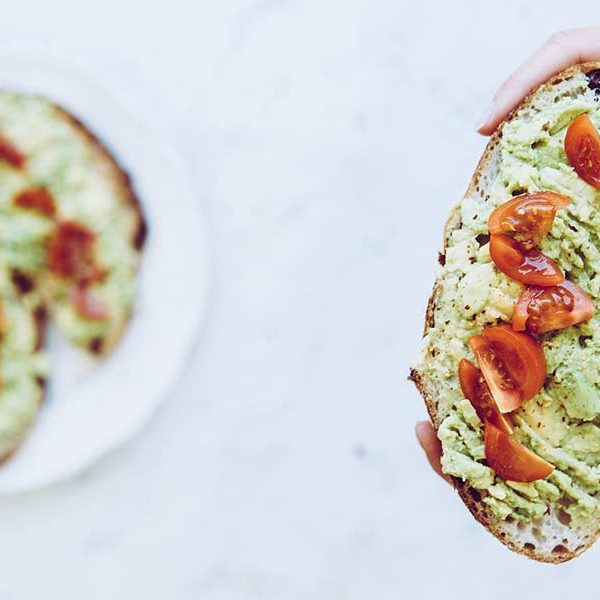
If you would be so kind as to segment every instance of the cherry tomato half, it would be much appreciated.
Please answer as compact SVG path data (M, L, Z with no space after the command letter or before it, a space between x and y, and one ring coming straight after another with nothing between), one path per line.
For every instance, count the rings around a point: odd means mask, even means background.
M569 125L564 142L564 148L568 161L580 178L596 188L600 188L600 134L588 116L585 114L579 116Z
M501 413L498 408L482 375L481 371L476 367L467 359L460 360L458 372L460 384L464 397L470 401L480 419L483 423L490 422L501 430L508 434L512 433L513 429L508 418Z
M488 220L488 227L491 234L514 234L514 238L527 250L532 248L540 242L551 229L557 209L564 208L571 202L568 197L552 192L537 192L519 195L501 205L492 212Z
M25 166L26 158L7 138L0 134L0 159L5 161L15 168L20 169Z
M481 335L470 337L469 344L476 357L483 376L501 413L511 412L536 395L543 386L546 375L546 361L540 344L529 334L515 331L508 325L485 328Z
M579 286L569 281L554 286L546 287L533 286L527 287L516 304L513 316L513 329L520 331L527 329L533 333L537 334L564 328L590 319L594 312L594 305L589 295Z
M564 281L565 277L557 263L536 249L525 249L515 239L503 234L491 235L489 250L491 258L498 269L512 279L525 284L544 286L555 285Z
M518 482L530 482L546 478L552 473L555 467L518 442L507 434L488 422L485 427L484 441L485 449L485 456L488 464L498 476L506 480Z
M95 234L85 226L75 221L65 221L58 224L48 243L46 251L48 264L51 271L63 278L69 279L79 285L85 285L102 280L104 273L95 263Z
M14 203L17 207L36 212L51 218L55 216L56 208L54 198L50 192L46 187L38 187L36 188L29 188L22 191L14 197Z

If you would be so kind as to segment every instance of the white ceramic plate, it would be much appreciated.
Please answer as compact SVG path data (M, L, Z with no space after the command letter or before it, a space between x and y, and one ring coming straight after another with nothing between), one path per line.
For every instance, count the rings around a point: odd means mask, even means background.
M121 344L106 361L98 363L69 347L51 330L49 348L52 364L51 383L46 403L30 434L14 457L0 467L0 494L29 490L53 483L77 474L137 433L177 380L197 334L206 303L209 272L207 236L188 170L182 158L151 126L121 104L100 86L72 68L34 56L12 54L0 57L0 87L42 94L62 105L83 121L107 146L131 175L149 224L149 233L139 278L139 292L135 315Z

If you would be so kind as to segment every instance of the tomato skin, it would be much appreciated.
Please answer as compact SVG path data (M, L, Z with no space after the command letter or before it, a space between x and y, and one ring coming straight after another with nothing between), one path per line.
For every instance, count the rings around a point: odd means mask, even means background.
M582 114L575 119L569 126L564 141L564 147L565 153L569 162L579 177L592 186L600 189L600 135L598 131L587 114Z
M6 138L0 134L0 160L4 160L12 166L18 169L22 169L25 165L26 161L26 157Z
M529 333L517 332L508 325L485 328L481 335L470 337L469 344L476 357L483 376L501 413L505 414L514 410L535 396L543 386L546 375L546 361L540 344Z
M553 472L555 467L515 440L489 422L485 425L484 443L486 460L497 476L505 480L519 482L531 482L546 478Z
M46 257L50 270L58 276L72 281L80 285L86 285L103 280L104 272L95 263L95 234L85 226L75 221L63 221L58 224L46 248Z
M549 286L561 283L566 279L557 263L536 249L525 250L515 239L503 234L491 235L489 247L490 256L498 269L513 280L530 285Z
M513 329L520 331L527 329L533 333L538 334L563 328L589 320L592 316L595 309L592 298L580 287L569 280L555 286L547 287L532 286L527 288L517 302L513 316Z
M500 429L510 435L513 430L512 426L508 418L500 412L482 375L481 371L476 367L467 359L460 360L458 372L460 384L464 397L470 401L482 423L490 422Z
M542 288L538 286L527 286L515 305L512 318L512 326L515 331L525 331L527 328L527 322L529 317L528 308L530 301L534 298L535 290L542 289L553 289L554 285L547 288Z
M539 243L551 229L557 209L564 208L570 204L570 198L553 192L522 193L496 208L491 214L488 220L488 228L491 234L514 234L514 238L520 243L524 249L529 250Z
M469 342L470 346L476 358L483 377L487 385L493 399L501 413L505 414L513 411L520 407L524 402L523 395L516 384L508 374L501 359L496 351L488 341L481 335L470 337Z
M510 325L501 325L483 329L482 336L490 342L495 350L500 356L510 377L518 384L522 391L525 401L532 399L540 390L543 386L546 378L547 366L542 347L538 340L526 332L515 332Z
M47 188L43 187L25 189L17 194L14 199L14 203L17 207L37 212L50 218L54 217L56 213L56 207L54 199L52 195Z

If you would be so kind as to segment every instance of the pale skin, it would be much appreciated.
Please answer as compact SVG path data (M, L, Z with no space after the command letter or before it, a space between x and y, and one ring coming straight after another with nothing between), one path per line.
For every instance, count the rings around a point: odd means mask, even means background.
M477 124L476 130L483 135L490 135L514 107L533 89L553 75L572 65L590 61L600 61L600 27L589 27L561 31L550 36L543 45L520 66L513 73L500 87L494 97L491 105ZM448 480L447 476L442 473L440 464L441 446L430 420L416 423L415 431L417 439L434 471L443 478Z

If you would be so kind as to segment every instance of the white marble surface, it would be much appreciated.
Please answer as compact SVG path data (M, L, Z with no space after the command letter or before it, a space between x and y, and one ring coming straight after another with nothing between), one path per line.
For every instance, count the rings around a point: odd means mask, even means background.
M294 600L503 597L513 594L561 598L578 589L582 594L594 584L600 548L561 569L533 564L506 551L474 522L453 493L430 473L413 439L413 422L425 415L421 401L405 379L418 339L445 213L462 193L484 143L471 128L499 81L552 30L593 20L597 4L581 1L575 14L562 2L406 2L395 0L247 0L88 3L38 0L5 5L0 23L1 43L36 44L73 57L96 77L150 112L188 156L212 234L215 255L213 299L207 325L178 389L142 435L81 478L48 490L0 500L0 598L173 598Z

